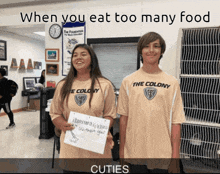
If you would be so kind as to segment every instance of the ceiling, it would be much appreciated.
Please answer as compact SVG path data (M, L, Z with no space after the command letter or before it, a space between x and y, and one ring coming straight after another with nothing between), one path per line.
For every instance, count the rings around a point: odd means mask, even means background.
M45 24L39 24L35 25L31 25L33 26L28 25L28 26L23 25L19 26L8 26L0 27L0 30L3 31L9 32L13 34L18 34L16 35L24 36L34 39L42 41L45 41L45 37L40 35L34 34L34 32L41 32L45 31Z
M74 1L78 1L76 0L0 0L0 9L3 8L9 8L16 7L27 6L40 5L44 4L59 3Z
M33 26L28 25L28 26L23 25L19 26L10 26L0 27L1 32L2 31L5 31L19 35L29 37L33 39L38 39L36 40L44 41L45 40L44 36L42 36L32 33L35 32L45 31L45 25L43 24L38 24L36 25L31 25ZM78 1L76 0L0 0L0 9L7 8L19 7L26 6L30 6L46 4L57 3L61 3L71 1Z

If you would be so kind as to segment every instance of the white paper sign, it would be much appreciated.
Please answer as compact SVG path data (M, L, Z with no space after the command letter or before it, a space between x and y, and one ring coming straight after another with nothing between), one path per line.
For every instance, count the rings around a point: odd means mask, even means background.
M97 117L93 116L91 116L71 111L69 116L68 123L70 123L74 125L75 129L74 129L70 131L66 131L65 140L64 138L64 143L72 145L83 149L102 154L104 154L105 145L110 123L110 120Z

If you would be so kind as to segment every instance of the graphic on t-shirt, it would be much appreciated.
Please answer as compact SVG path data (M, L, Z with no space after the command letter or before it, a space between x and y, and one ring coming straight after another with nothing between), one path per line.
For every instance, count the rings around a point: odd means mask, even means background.
M76 94L75 97L75 102L76 102L78 106L82 106L84 104L87 99L87 95L85 94Z
M72 89L71 88L70 93L90 93L91 89ZM95 89L94 88L93 93L98 93L99 89Z
M148 82L141 81L139 82L135 82L131 85L134 87L145 86L149 86L160 87L168 89L171 85L160 82L154 82L146 81Z
M149 100L151 100L155 97L157 93L157 89L153 87L146 87L148 88L144 88L144 93L145 97Z

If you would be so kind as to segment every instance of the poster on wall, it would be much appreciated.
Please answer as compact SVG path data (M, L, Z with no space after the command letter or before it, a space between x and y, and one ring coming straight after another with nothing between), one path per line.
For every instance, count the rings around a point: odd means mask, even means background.
M7 42L2 40L0 40L0 60L2 60L6 61L7 59Z
M77 22L73 23L69 22L63 25L62 43L62 54L63 52L62 59L62 75L65 76L67 75L70 69L71 61L72 50L73 50L76 44L85 43L85 22L79 23L81 22Z
M59 49L45 49L45 61L48 62L59 62Z
M46 74L49 75L59 75L59 64L46 64Z
M42 69L42 63L37 61L34 61L34 69Z

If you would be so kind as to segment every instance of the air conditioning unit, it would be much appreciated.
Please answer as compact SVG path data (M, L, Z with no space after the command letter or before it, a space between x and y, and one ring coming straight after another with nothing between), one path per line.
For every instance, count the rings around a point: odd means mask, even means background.
M219 78L215 78L191 77L181 77L180 80L182 97L184 105L185 114L191 119L203 121L216 123L220 123L220 117L219 113L220 107L220 82Z
M200 28L182 29L182 35L180 69L180 85L186 118L186 122L182 124L181 141L181 146L180 150L184 169L185 168L191 167L193 173L198 172L215 172L220 173L220 61L219 57L220 53L220 28L216 27L211 27L207 28Z
M217 125L203 125L203 123L197 124L190 122L192 123L186 123L182 124L181 141L181 145L180 150L181 158L186 159L189 161L191 166L201 165L209 167L215 169L219 169L219 173L220 171L220 127L217 127Z

